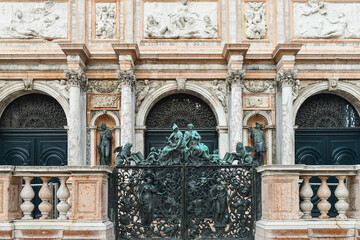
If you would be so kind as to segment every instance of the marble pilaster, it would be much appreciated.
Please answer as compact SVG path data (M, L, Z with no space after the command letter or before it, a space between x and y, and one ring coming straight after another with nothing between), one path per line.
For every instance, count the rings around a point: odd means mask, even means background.
M294 114L293 107L293 99L294 101L293 89L298 81L296 79L297 75L297 71L292 69L281 69L277 74L275 80L277 84L278 94L281 94L281 119L280 123L281 129L281 143L280 152L281 164L290 165L295 163L295 157L294 153L295 149L294 133L294 129L293 114Z
M231 118L230 122L231 132L231 147L230 151L235 152L237 143L242 141L242 124L243 120L242 103L242 82L245 76L245 70L229 70L227 78L227 82L231 85Z
M85 153L82 148L82 143L81 138L84 137L82 133L81 120L82 119L81 114L81 91L86 89L87 84L87 80L85 74L82 70L66 70L65 73L68 82L69 88L69 106L70 106L68 123L69 127L68 136L68 165L76 166L77 165L85 165Z
M127 143L133 143L134 137L133 138L134 128L134 124L133 120L134 116L133 95L133 88L136 80L136 76L134 74L132 70L118 70L118 77L120 82L121 90L121 108L120 112L121 118L121 140L120 145L124 145Z

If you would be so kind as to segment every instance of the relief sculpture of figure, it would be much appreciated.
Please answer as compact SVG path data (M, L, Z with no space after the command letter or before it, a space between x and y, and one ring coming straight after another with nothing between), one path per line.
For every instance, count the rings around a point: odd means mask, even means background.
M221 228L225 228L229 220L228 205L227 199L228 199L227 187L223 184L221 182L222 180L220 176L219 176L215 179L216 183L210 190L210 194L212 202L212 209L213 213L214 227Z
M256 123L256 129L251 128L250 127L251 133L250 137L252 138L254 142L254 146L255 150L254 160L257 160L260 165L263 165L264 163L264 152L266 148L265 145L265 135L263 131L261 130L262 128L262 124L258 123Z
M100 143L98 146L98 150L100 157L100 164L103 165L108 165L110 164L111 152L111 144L113 137L110 130L108 129L107 128L105 123L102 123L101 126L102 131L100 134Z
M142 185L139 189L139 215L140 213L141 222L143 226L150 226L153 220L154 216L154 211L156 200L156 196L157 192L153 184L152 179L150 176L146 176L144 185Z
M205 162L209 162L210 158L209 151L208 147L205 144L201 143L201 137L199 133L195 130L194 129L194 125L192 124L188 124L188 130L185 132L184 136L185 158L187 162L192 162L196 164L200 164Z
M182 147L183 137L183 135L178 126L174 123L173 126L173 132L167 140L167 145L162 151L158 159L161 165L179 164L180 163Z

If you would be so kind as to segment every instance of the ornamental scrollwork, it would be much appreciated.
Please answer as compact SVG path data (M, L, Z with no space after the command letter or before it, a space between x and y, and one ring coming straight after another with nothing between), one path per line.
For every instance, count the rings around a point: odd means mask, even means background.
M117 73L119 81L121 86L128 86L132 87L134 86L136 81L136 77L133 71L134 70L118 70Z
M114 80L97 80L95 81L89 81L89 84L92 89L100 93L112 93L119 88L119 82Z
M251 93L261 93L274 88L274 82L272 81L268 81L252 80L248 80L243 82L243 87Z
M73 86L82 88L81 89L81 90L86 91L88 86L88 80L86 77L85 73L80 69L76 70L65 70L65 74L69 87L73 87Z
M237 69L235 70L229 70L228 73L226 80L229 85L234 86L241 86L243 81L245 78L245 70L241 70Z

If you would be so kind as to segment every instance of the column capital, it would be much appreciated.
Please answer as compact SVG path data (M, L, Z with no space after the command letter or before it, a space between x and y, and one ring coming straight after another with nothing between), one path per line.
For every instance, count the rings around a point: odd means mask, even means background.
M65 70L65 74L69 87L79 87L84 91L86 91L88 83L88 81L85 74L81 69L75 70L71 69L73 70Z
M136 77L133 71L134 70L118 70L117 72L118 78L120 82L120 86L128 86L132 87L134 86L136 81Z
M297 83L297 70L291 69L280 69L282 70L278 71L276 76L275 79L276 82L278 87L282 88L283 87L294 87Z
M229 70L228 73L226 80L228 84L230 84L232 86L241 86L242 83L245 78L245 70L241 70L238 69L234 70Z

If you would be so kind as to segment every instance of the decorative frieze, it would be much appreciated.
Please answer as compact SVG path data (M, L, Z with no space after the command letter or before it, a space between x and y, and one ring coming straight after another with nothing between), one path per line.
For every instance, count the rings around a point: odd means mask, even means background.
M95 38L98 39L115 39L116 37L116 3L108 3L102 2L100 3L96 3L95 6L96 17L95 24Z
M151 81L147 80L143 80L145 81L140 81L136 83L136 111L137 111L144 99L149 95L150 95L157 89L162 85L160 82Z
M193 1L189 2L186 0L181 1L145 1L143 4L144 13L143 18L143 27L144 31L143 35L145 39L219 39L218 18L218 1Z
M60 39L64 39L68 38L68 9L69 5L68 2L63 2L47 0L48 1L26 1L28 2L8 1L0 2L0 38L5 39L42 39L47 40Z
M245 70L240 70L236 69L238 70L229 70L228 73L226 80L228 84L232 85L230 86L234 86L236 85L241 86L243 81L245 77Z
M89 85L91 90L100 93L113 93L117 90L119 89L119 81L113 80L92 80L94 81L89 81Z
M92 103L94 108L118 108L118 97L116 96L98 96L94 95L92 99Z
M85 74L82 70L78 69L80 70L65 70L65 76L66 76L69 87L74 87L72 86L79 87L84 91L86 91L88 83L88 81Z
M360 7L360 2L329 2L313 0L310 0L306 2L293 2L293 24L294 38L301 39L314 39L318 38L327 39L360 39L360 31L358 14Z
M271 92L272 94L274 87L274 81L270 81L266 80L265 81L261 80L245 80L247 81L243 81L243 86L245 91L246 90L250 93L266 93Z
M245 34L247 39L262 39L266 38L267 33L266 12L266 3L264 2L245 2Z
M269 109L270 107L270 97L268 96L244 96L245 101L244 102L244 107L247 108L254 108Z
M128 86L132 87L134 86L136 81L136 77L133 71L134 70L118 70L117 72L118 78L120 82L120 86Z

